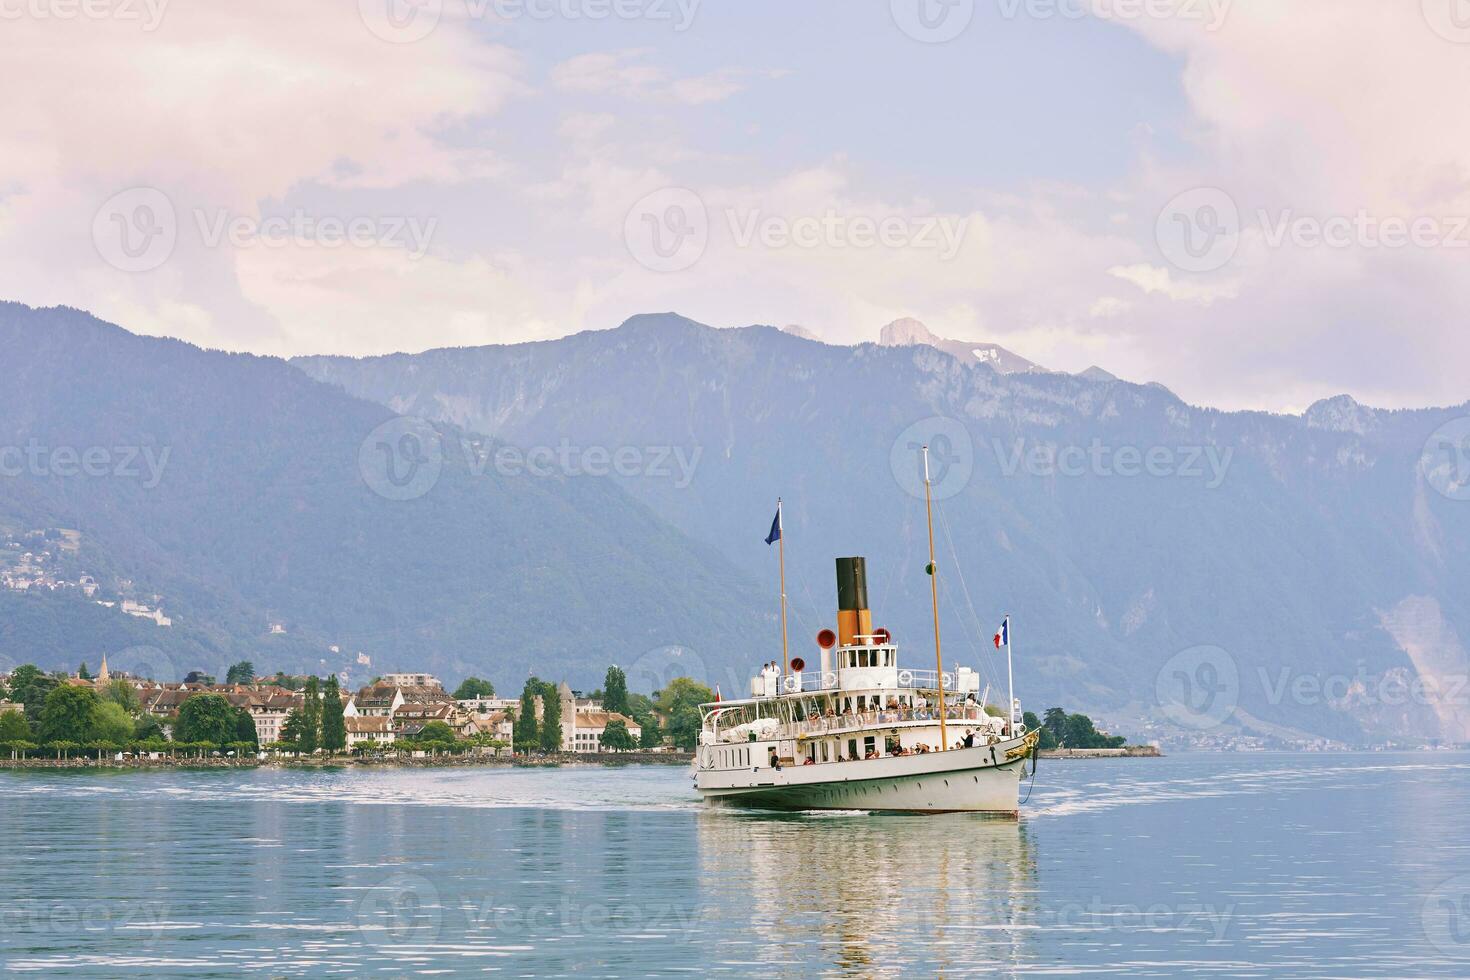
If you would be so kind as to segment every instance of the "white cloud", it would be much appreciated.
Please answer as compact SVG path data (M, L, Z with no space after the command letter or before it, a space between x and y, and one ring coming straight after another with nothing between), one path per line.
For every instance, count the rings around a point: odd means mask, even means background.
M1238 287L1233 283L1206 283L1175 280L1169 268L1143 263L1126 266L1114 266L1107 270L1109 275L1136 286L1146 294L1160 294L1172 300L1208 305L1218 299L1235 297Z
M650 51L642 48L616 51L586 53L561 62L552 70L551 79L555 87L564 92L586 95L608 95L640 101L671 102L694 106L722 101L746 89L753 78L781 78L785 72L727 68L695 76L677 77L670 71L647 62Z

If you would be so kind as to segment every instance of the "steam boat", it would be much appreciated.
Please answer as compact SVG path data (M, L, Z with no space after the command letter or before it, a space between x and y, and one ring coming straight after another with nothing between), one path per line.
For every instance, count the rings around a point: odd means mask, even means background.
M785 660L784 541L781 561L783 663L769 662L752 681L750 698L702 704L702 726L694 761L696 788L709 803L791 810L856 810L929 813L964 811L1016 817L1028 758L1033 760L1039 732L1025 732L1019 702L1009 690L1005 709L996 713L987 705L989 690L981 693L979 673L963 666L945 670L939 644L938 599L925 449L925 486L930 518L930 574L935 624L935 670L901 668L897 648L887 630L873 628L868 602L864 557L837 558L838 631L819 632L820 668L810 672L801 658ZM782 539L780 501L768 543ZM1008 616L996 640L1010 653Z

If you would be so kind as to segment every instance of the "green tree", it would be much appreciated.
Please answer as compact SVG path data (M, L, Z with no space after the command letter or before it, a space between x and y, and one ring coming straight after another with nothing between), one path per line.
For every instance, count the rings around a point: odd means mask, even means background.
M527 752L536 747L538 740L537 720L535 710L535 698L540 694L541 682L534 676L528 679L522 693L520 707L514 727L514 742L516 747Z
M308 754L314 753L321 745L322 703L321 705L319 682L315 676L309 676L303 692L304 700L302 711L302 723L301 736L298 743L302 752Z
M453 693L454 700L470 700L482 698L493 698L495 694L495 689L492 683L481 678L472 676L466 678Z
M606 672L602 702L606 711L629 715L631 711L625 674L622 669L615 665L609 667Z
M340 752L346 749L346 729L343 703L338 678L334 675L327 678L322 704L321 747L329 752Z
M18 667L12 672L10 683L12 700L24 705L27 718L33 725L38 723L47 697L58 685L59 681L54 677L47 675L34 665L26 664Z
M226 684L250 685L254 682L255 674L255 668L252 662L247 660L243 660L227 668Z
M1068 714L1065 726L1063 742L1068 748L1087 748L1094 747L1094 742L1098 736L1092 721L1087 715L1079 714Z
M89 742L102 742L112 745L121 746L129 743L133 740L134 730L133 720L122 707L110 701L100 700L92 710L89 728Z
M445 722L438 720L432 720L425 724L419 734L415 737L415 741L425 743L454 743L457 739L454 730Z
M93 677L85 661L83 661L79 667L77 677L82 680L92 680Z
M290 743L293 747L293 751L298 750L304 736L305 722L302 711L297 708L288 713L287 717L283 723L280 732L280 740L285 743Z
M243 707L237 709L235 736L237 742L247 745L253 750L258 744L258 736L254 721L249 711Z
M23 712L11 709L0 715L0 742L23 741L29 740L33 737L31 727L26 719Z
M164 734L162 726L158 719L150 715L141 715L135 720L133 738L139 742L164 741Z
M561 701L555 684L545 683L542 690L543 704L543 714L539 729L539 747L545 752L559 752L562 746Z
M93 689L69 685L55 687L47 696L40 714L38 734L42 741L47 743L64 741L78 743L89 741L94 708L101 702Z
M103 690L99 692L101 698L122 708L128 715L137 715L141 710L142 706L137 690L129 681L121 679L114 679L109 682Z
M656 692L654 698L658 711L668 719L668 732L677 748L691 752L697 743L702 721L698 705L714 701L713 692L707 687L687 677L679 677L672 680L663 690Z
M662 747L664 734L655 717L650 714L647 720L641 723L640 747L647 749Z
M201 693L190 697L180 706L178 720L174 729L175 741L183 743L209 742L218 745L235 740L237 711L227 699L217 694Z
M633 738L626 725L622 720L612 720L606 725L601 741L603 746L616 752L627 751L637 747L637 743Z
M1067 713L1059 707L1054 707L1047 710L1044 715L1043 724L1047 730L1051 733L1053 741L1056 745L1060 745L1064 742L1066 733Z

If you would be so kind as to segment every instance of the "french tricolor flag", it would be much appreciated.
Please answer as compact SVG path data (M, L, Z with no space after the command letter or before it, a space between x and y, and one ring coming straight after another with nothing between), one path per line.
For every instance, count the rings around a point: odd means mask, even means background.
M996 648L1000 649L1003 645L1009 647L1009 618L1008 616L1003 620L1003 624L994 636L994 643Z

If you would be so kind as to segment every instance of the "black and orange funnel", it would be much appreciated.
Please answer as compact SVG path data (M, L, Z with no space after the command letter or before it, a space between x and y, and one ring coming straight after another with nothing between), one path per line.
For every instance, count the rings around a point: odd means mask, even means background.
M838 593L838 627L839 643L845 647L857 643L859 637L868 637L872 635L871 613L868 607L865 561L864 557L848 557L836 559L836 569Z

